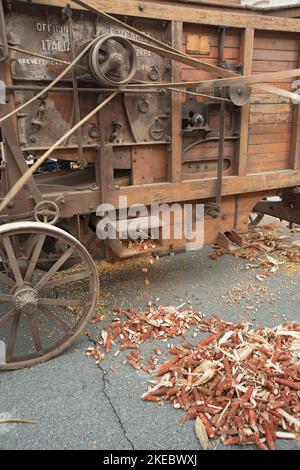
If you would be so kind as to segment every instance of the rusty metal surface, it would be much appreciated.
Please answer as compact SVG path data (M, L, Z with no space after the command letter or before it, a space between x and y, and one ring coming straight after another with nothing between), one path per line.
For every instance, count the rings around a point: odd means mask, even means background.
M100 36L112 34L129 39L133 36L130 32L97 18L89 13L74 11L72 16L75 50L71 51L70 26L62 9L32 5L20 5L6 12L5 19L9 44L19 48L26 44L26 49L53 58L52 62L41 57L26 56L15 51L11 51L12 63L12 75L17 85L34 86L53 79L63 70L64 65L56 63L55 58L69 62L73 55L88 38L92 39L95 34ZM18 116L20 143L23 151L32 147L46 147L51 145L60 135L68 130L74 120L74 114L78 115L76 100L73 107L73 97L66 93L51 93L34 103ZM161 98L152 96L150 109L147 116L137 109L131 110L132 106L128 105L130 112L126 118L126 109L116 109L108 117L107 138L110 142L115 126L114 121L120 122L121 129L119 141L133 141L132 130L138 137L137 141L154 140L165 140L166 128L165 117L162 124L164 132L159 133L151 130L159 116L167 113L167 105L163 104ZM141 80L170 80L170 61L134 45L137 57L137 72L134 79ZM168 40L168 24L161 21L134 20L128 22L164 42ZM93 120L82 128L82 146L98 142L97 123ZM97 104L97 96L91 92L79 97L80 114L85 114ZM90 75L77 69L77 78L81 85L88 86L95 84ZM32 92L18 91L16 95L17 103L23 103L33 96ZM78 136L74 135L69 141L69 145L79 145ZM65 78L66 83L72 80L72 73ZM150 134L161 135L161 138L152 139ZM129 97L128 102L133 100Z
M261 201L255 205L254 212L256 213L269 215L292 223L300 224L300 194L297 192L298 188L293 189L284 191L280 200L265 200Z

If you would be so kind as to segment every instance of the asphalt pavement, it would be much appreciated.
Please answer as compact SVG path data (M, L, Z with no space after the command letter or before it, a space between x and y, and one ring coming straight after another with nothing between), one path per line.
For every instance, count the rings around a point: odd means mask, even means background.
M28 369L0 373L0 418L20 417L35 420L37 424L0 424L0 449L95 449L118 450L142 449L147 450L194 450L200 447L194 432L194 421L189 421L180 427L178 423L183 413L165 403L161 406L141 400L150 376L142 371L136 371L125 363L126 351L115 358L112 352L97 368L95 361L85 356L86 349L93 343L83 334L80 341L60 356L48 362ZM208 258L212 248L207 247L202 250L164 258L147 265L149 285L145 285L145 275L141 270L147 262L143 259L110 265L105 262L101 264L100 275L102 296L99 305L99 314L106 314L109 321L113 306L144 308L149 301L159 298L162 305L179 305L182 301L190 301L194 307L207 315L214 314L227 321L250 320L255 325L275 326L283 321L299 322L300 278L299 273L291 273L283 266L262 284L268 289L263 294L260 289L261 283L255 277L262 269L245 269L247 262L227 254L216 261ZM299 449L298 441L282 441L277 441L277 449ZM100 334L101 325L90 325L91 337L95 338ZM146 354L153 351L153 345L145 344L142 351ZM214 441L213 448L220 449L225 448L219 441ZM241 291L247 293L240 298Z

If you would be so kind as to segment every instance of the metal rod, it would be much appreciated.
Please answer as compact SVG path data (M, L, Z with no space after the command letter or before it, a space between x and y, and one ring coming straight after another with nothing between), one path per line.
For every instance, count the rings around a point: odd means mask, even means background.
M220 122L219 141L218 154L217 177L216 199L216 203L218 206L218 211L220 211L220 208L222 196L223 171L224 146L225 136L225 120L226 104L222 101L220 109ZM222 89L222 93L224 97L224 92Z
M219 26L219 57L218 64L220 67L224 66L225 62L225 37L226 31L224 26Z
M226 98L223 98L212 95L198 93L180 89L174 88L170 88L171 91L177 92L188 95L198 96L210 98L214 100L231 102L231 100Z
M118 90L114 88L85 88L79 87L77 92L84 93L97 93L101 94L111 92L118 91L126 93L134 93L138 94L143 93L161 94L161 90L152 89L146 90L144 89L141 91L137 89L127 90ZM34 91L40 91L44 90L44 87L35 85L7 85L6 88L7 91L29 91L27 92ZM73 92L73 87L52 87L48 92ZM185 91L179 90L183 93Z
M81 118L79 98L78 85L76 72L73 67L72 74L73 89L74 109L74 114L75 122L79 122ZM82 133L82 129L83 128L79 127L76 132L77 137L78 151L78 163L81 168L85 168L88 164L86 160L83 155ZM73 27L72 12L70 8L68 8L68 12L69 16L68 20L69 34L71 52L73 61L76 57L74 36Z

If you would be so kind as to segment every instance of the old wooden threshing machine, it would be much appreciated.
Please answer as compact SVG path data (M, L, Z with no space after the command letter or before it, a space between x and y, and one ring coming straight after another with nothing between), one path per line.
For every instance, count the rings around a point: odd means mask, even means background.
M17 1L0 0L0 124L1 128L0 193L0 370L30 366L49 359L63 351L77 338L93 315L98 297L98 273L92 258L122 259L154 252L158 254L181 251L186 248L186 238L161 237L161 218L151 217L149 228L157 227L159 235L147 245L118 238L101 240L97 237L98 207L102 202L118 208L126 195L126 206L177 203L178 211L184 203L204 204L205 222L204 243L212 243L234 230L247 231L250 213L254 223L266 213L300 224L299 90L300 14L297 8L259 11L228 2L205 2L194 0L113 0L68 1L64 0ZM121 212L114 224L117 234L121 234ZM171 229L176 219L175 211L169 221ZM150 220L137 214L141 224ZM275 195L281 197L275 202L267 198Z

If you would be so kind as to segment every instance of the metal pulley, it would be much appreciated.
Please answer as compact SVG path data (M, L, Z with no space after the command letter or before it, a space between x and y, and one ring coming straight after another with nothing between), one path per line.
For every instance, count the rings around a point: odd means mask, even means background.
M251 89L250 87L245 85L240 85L242 86L234 86L228 87L227 92L227 96L232 102L234 104L237 106L242 106L248 103L250 99L251 95Z
M121 36L115 35L105 35L97 41L91 49L89 56L89 68L94 78L103 85L108 86L116 86L127 84L134 76L137 69L137 57L135 48L130 42L130 41Z

